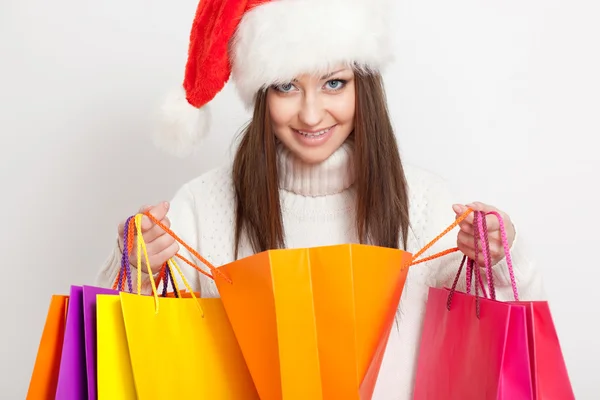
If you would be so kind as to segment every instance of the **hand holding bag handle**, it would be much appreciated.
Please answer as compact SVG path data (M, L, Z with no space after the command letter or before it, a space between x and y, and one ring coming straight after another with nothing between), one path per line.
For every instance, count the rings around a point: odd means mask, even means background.
M503 219L498 212L492 211L486 213L478 211L474 211L474 242L475 254L474 258L478 259L479 243L480 240L485 266L487 282L491 300L496 300L492 269L493 268L490 255L489 240L487 233L486 215L494 215L498 218L503 246L512 286L515 302L519 299L518 294L512 261ZM487 298L480 273L480 268L474 260L469 259L469 263L467 267L467 293L470 293L470 276L473 268L480 284L475 286L475 290L477 309L477 315L479 318L479 308L478 287L479 285ZM448 298L447 307L450 310L453 295L456 289L457 283L466 258L466 255L462 261L454 281Z
M124 226L124 236L123 238L124 246L121 259L121 267L112 287L113 290L125 291L125 279L127 282L129 293L133 293L133 290L131 276L131 266L129 261L129 257L133 248L135 233L134 215L126 219ZM168 263L165 263L159 275L157 284L163 281L163 291L162 296L167 298L167 290L170 282L173 291L176 297L180 296L179 290L173 277L172 269L168 267Z
M484 255L486 274L488 278L488 285L493 299L496 300L492 271L493 265L492 267L489 245L489 240L487 236L487 229L485 215L495 215L498 220L501 235L501 239L504 250L506 262L509 273L515 302L519 300L518 293L512 260L504 223L502 216L497 211L490 211L485 214L482 212L478 222L478 228L480 232L483 232L483 243L482 247Z
M472 259L468 259L467 271L466 272L467 288L466 292L470 294L471 278L473 271L475 271L476 279L475 289L476 305L476 313L478 319L480 316L479 289L480 287L485 297L487 298L487 294L483 282L480 269ZM478 211L474 211L474 249L475 251L474 258L477 259L479 254L479 241L482 237L481 226L482 213ZM462 259L461 263L449 293L446 306L448 310L450 310L453 296L456 290L457 284L465 262L467 259L466 254ZM490 292L493 290L490 286Z
M113 289L124 291L124 280L126 275L130 293L132 293L131 270L129 263L129 255L133 247L133 238L137 236L137 294L141 296L142 268L142 254L143 254L152 289L152 294L155 300L155 312L158 312L159 308L157 289L157 284L150 268L149 258L145 242L141 230L141 219L144 214L138 214L127 219L124 232L124 242L127 243L123 252L121 269L113 285ZM196 298L195 294L181 270L174 260L170 258L161 270L159 280L164 279L163 296L167 296L166 292L169 282L173 289L175 297L182 297L177 282L174 278L174 271L176 271L182 279L192 298ZM199 302L196 303L203 317L204 315L202 308ZM151 216L148 212L146 215ZM188 263L190 262L184 259Z

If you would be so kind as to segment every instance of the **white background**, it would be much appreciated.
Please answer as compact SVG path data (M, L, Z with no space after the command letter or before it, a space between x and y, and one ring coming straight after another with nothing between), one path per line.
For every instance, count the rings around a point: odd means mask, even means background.
M156 151L151 142L152 116L164 93L181 82L196 0L165 1L149 0L79 0L31 1L2 0L0 7L0 150L1 270L3 278L0 325L0 398L24 399L51 294L68 292L70 284L90 284L111 248L118 221L136 211L140 205L168 199L182 183L232 157L231 139L249 118L230 85L214 100L212 136L194 159L178 160ZM578 399L595 399L600 391L597 366L600 359L599 295L600 267L597 252L599 240L598 148L600 97L599 2L578 0L482 1L401 1L395 11L397 24L397 61L385 75L391 111L404 158L441 174L466 194L464 201L481 200L505 209L513 217L533 259L543 268L560 340Z

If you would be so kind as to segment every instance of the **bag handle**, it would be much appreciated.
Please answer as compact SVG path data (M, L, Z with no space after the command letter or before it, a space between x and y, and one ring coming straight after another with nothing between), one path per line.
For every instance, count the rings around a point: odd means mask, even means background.
M141 275L142 267L141 257L143 253L147 270L150 280L155 306L155 313L158 313L159 309L159 304L156 285L150 264L146 246L141 229L142 218L144 214L140 213L135 215L135 224L137 232L137 294L141 296L141 283L142 279ZM190 292L191 297L195 300L195 303L200 311L202 317L204 317L204 312L192 289L184 275L179 267L173 259L167 260L167 269L166 273L169 273L177 294L180 296L179 289L173 275L173 269L175 269L179 274L186 287Z
M232 280L228 276L218 269L211 263L203 257L201 255L185 242L169 228L167 227L149 212L147 210L142 214L148 217L148 218L176 240L180 244L205 265L211 270L212 274L218 274L225 279L228 283L233 284ZM175 256L183 261L201 273L214 280L214 276L208 273L192 262L178 253Z
M428 243L420 250L416 253L411 258L403 267L415 265L435 259L459 251L458 247L447 249L430 256L419 259L418 258L439 240L463 221L473 210L469 208L464 212L451 224L441 233ZM212 273L221 275L228 283L233 284L232 280L225 274L217 268L186 243L168 227L161 222L148 211L141 213L148 217L151 221L157 225L173 238L199 260L210 269ZM178 253L175 256L206 276L214 280L214 276L204 270L183 256Z
M128 217L124 225L123 242L123 248L121 260L121 267L112 287L113 290L125 291L125 276L127 281L129 293L133 292L131 277L131 268L129 260L129 257L133 248L133 240L135 236L135 228L133 224L133 217Z
M471 282L473 271L475 271L476 279L475 287L476 307L476 312L477 318L480 318L480 308L479 289L481 289L484 296L486 299L488 297L481 275L480 267L475 267L476 262L464 255L448 295L446 307L449 312L451 308L452 299L456 290L460 275L464 266L466 260L468 260L466 274L466 291L469 295L471 291ZM477 259L479 255L479 242L484 234L481 230L482 226L481 219L486 217L479 211L474 211L474 252L475 250L474 258Z
M170 285L175 297L179 298L181 295L179 288L175 279L173 275L172 268L169 268L168 262L165 262L161 268L159 276L157 283L157 287L162 281L163 285L162 297L168 297L168 286Z
M410 266L416 265L424 262L439 258L445 255L453 253L459 250L458 247L450 248L419 260L418 258L444 236L460 224L463 220L467 218L469 214L473 212L473 209L467 207L467 210L457 217L453 223L451 224L441 233L424 246L421 250L414 254L410 261L407 265Z
M510 245L509 247L504 221L500 213L496 211L489 211L484 215L494 215L498 220L503 248L504 249L505 257L515 301L519 301L518 293L512 260L510 253ZM485 229L484 238L487 247L488 257L485 259L486 263L486 272L488 276L488 283L489 281L492 289L493 287L491 257L489 257L489 241L486 234L488 229ZM485 216L483 216L482 226L485 226Z
M484 264L486 273L486 278L488 283L488 287L490 292L490 297L492 300L496 300L495 286L494 283L492 269L491 253L489 245L489 241L486 218L486 214L482 212L478 212L477 225L479 233L478 234L479 238L481 241L481 248L484 260ZM478 260L478 256L476 256L474 260Z
M449 232L461 223L471 213L475 211L471 208L467 208L461 215L456 218L454 222L411 257L410 261L406 263L403 267L416 265L428 261L459 251L458 247L447 249L430 256L419 259L418 258ZM154 223L171 236L194 256L210 269L212 273L221 275L228 283L233 284L232 280L225 274L217 268L186 243L169 228L152 215L148 210L138 215L145 215ZM178 253L174 256L179 258L199 272L214 280L214 276L208 273L194 263ZM476 274L479 282L483 285L482 280L478 270ZM468 264L466 269L477 269ZM484 287L482 286L482 289L487 298ZM487 237L487 228L485 232ZM502 224L500 229L503 230Z

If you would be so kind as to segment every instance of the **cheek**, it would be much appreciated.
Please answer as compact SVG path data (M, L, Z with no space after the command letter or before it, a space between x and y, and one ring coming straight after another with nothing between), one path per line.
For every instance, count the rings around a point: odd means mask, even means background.
M331 115L336 119L337 123L346 125L352 127L354 121L355 111L355 100L354 93L349 91L351 93L345 93L334 101L334 103L330 109Z
M276 133L281 130L285 127L289 126L295 114L294 107L290 103L292 102L282 100L277 98L276 95L270 95L267 99L267 104L271 121Z

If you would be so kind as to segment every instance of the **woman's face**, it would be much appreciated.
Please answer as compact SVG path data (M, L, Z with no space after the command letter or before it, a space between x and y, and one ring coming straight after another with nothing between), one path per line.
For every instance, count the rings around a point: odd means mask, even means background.
M270 87L267 93L267 104L276 137L294 154L306 163L318 163L324 161L342 145L354 128L355 98L354 71L349 68L340 67L323 76L302 75L288 83Z

